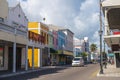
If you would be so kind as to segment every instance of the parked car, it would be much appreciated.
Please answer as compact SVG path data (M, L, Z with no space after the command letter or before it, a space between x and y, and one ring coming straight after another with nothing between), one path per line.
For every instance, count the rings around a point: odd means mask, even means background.
M72 66L84 66L84 61L82 57L75 57L72 61Z

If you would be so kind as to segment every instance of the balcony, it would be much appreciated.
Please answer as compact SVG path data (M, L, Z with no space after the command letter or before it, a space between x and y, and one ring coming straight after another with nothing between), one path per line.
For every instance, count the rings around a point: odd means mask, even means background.
M31 31L28 32L28 37L29 41L28 44L29 46L33 46L34 44L34 47L40 47L44 48L45 46L45 37L39 34L35 33Z
M105 12L105 33L104 37L105 41L110 48L112 45L120 45L120 21L119 23L120 19L120 5L115 5L113 6L105 6L103 7L104 11L102 12Z
M109 35L105 35L104 37L105 41L110 48L112 45L116 45L116 44L120 45L120 30L114 29L116 30L113 29L112 31L111 29Z
M11 42L15 42L16 40L16 43L25 44L27 44L27 30L25 31L19 29L12 26L6 25L5 23L1 22L0 23L0 40L10 41Z

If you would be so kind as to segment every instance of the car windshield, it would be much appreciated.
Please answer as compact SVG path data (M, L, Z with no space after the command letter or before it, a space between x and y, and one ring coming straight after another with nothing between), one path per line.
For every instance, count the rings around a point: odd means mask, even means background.
M74 61L76 61L80 60L80 58L74 58Z

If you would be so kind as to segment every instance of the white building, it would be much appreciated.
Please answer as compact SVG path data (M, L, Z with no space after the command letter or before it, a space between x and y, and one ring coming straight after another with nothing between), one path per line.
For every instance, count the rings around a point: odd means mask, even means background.
M105 28L104 26L105 30L104 39L108 46L109 47L111 47L112 51L114 54L115 67L120 67L120 0L104 0L102 3L102 8L103 12L105 19L104 17L105 21L104 19L105 23L104 21L105 25Z
M77 57L75 56L80 56L80 55L82 51L82 47L81 40L75 37L74 38L73 42L74 46L74 56Z
M28 41L27 34L28 33L27 26L28 21L26 17L25 16L25 15L20 6L20 4L19 4L16 6L9 9L8 8L8 4L6 0L0 0L0 18L1 16L0 28L1 32L0 30L0 70L11 70L12 72L16 72L16 70L23 68L25 68L27 71L27 64L28 66L27 59L27 45Z
M7 21L7 24L11 26L17 27L19 29L26 31L28 27L28 20L20 5L20 3L18 4L14 7L10 7L9 10Z

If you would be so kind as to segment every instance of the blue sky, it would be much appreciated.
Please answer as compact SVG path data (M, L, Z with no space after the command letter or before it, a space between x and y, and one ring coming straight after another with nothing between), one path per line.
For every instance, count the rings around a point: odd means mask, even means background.
M99 31L99 3L98 5L99 0L29 0L25 1L19 0L8 0L9 4L9 6L14 6L20 1L22 7L30 22L31 21L43 21L41 20L45 17L46 18L46 22L44 23L51 24L52 24L68 28L76 34L74 35L80 38L87 37L85 36L89 37L90 42L93 43L93 42L98 44L99 42L98 29Z

